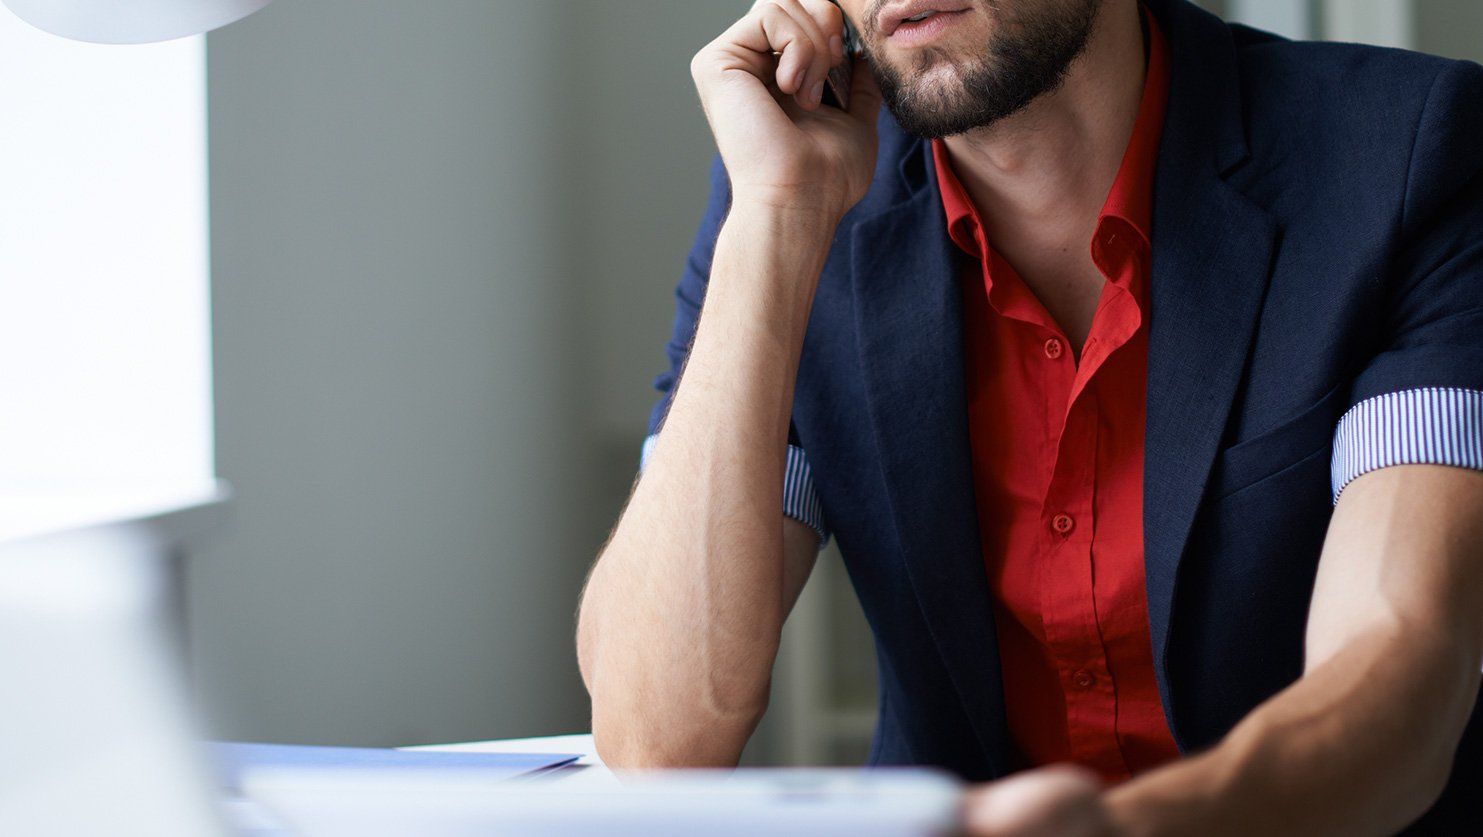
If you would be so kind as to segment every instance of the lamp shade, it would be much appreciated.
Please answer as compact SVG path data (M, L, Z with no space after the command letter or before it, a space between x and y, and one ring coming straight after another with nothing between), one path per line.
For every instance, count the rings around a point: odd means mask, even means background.
M42 30L70 39L97 43L124 44L164 41L203 33L238 20L267 5L272 0L0 0L22 19Z

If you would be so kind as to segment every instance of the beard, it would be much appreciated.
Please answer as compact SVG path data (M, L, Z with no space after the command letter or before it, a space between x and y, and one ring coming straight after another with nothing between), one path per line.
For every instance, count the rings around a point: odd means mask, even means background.
M1003 18L983 50L970 60L955 59L944 49L929 47L918 50L910 67L903 68L886 60L867 43L865 51L887 106L904 131L932 140L984 128L1024 109L1035 99L1060 87L1073 61L1086 49L1102 0L1021 0L1012 4L1017 16ZM995 14L1001 13L1004 5L994 2Z

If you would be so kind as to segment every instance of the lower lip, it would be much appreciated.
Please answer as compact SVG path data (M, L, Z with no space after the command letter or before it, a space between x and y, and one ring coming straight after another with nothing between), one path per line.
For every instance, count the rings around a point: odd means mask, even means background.
M893 45L904 47L913 47L927 44L939 37L958 23L966 16L967 10L948 12L940 12L918 22L902 22L892 33L887 40Z

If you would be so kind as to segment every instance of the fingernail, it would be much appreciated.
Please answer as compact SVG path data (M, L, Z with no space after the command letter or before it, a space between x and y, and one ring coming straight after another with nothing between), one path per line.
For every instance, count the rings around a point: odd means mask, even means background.
M844 57L845 49L842 38L838 35L833 35L830 39L830 48L836 58L840 58Z
M815 103L821 102L824 86L824 81L817 81L810 90L810 99Z

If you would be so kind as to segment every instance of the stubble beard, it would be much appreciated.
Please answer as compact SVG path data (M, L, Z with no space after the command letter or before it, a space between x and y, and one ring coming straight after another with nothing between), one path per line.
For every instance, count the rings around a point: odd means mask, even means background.
M921 48L907 69L880 58L867 45L866 52L887 106L903 130L931 140L986 128L1026 108L1032 101L1061 87L1074 60L1087 49L1102 0L1065 0L1052 10L1042 6L999 27L979 56L969 61L954 57L942 48ZM1025 0L1038 5L1046 0Z

